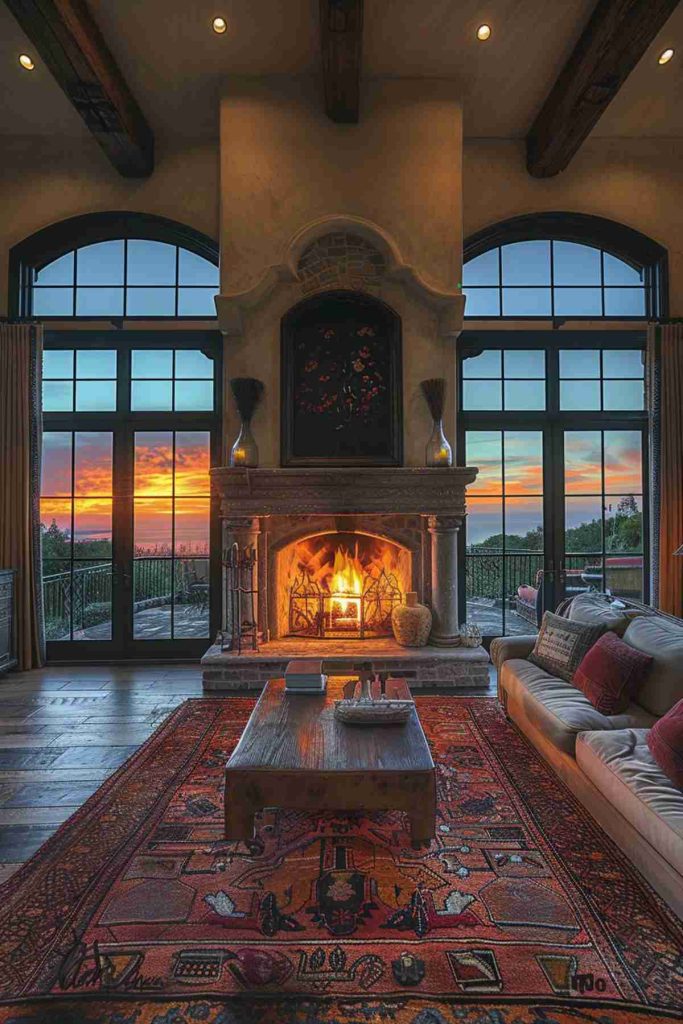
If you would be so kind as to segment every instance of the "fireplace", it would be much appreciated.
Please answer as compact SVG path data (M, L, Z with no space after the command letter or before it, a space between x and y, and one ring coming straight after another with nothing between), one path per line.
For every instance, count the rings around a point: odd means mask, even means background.
M267 679L281 676L289 659L322 656L326 673L352 674L363 668L407 678L412 686L488 686L488 656L482 648L468 649L459 646L457 537L465 511L465 486L476 477L476 468L433 469L406 467L234 468L222 467L212 470L213 487L220 496L224 522L224 547L237 542L240 550L255 552L254 596L260 649L240 654L213 646L202 659L205 689L221 690L248 687L260 688ZM402 649L390 633L391 608L410 590L432 608L433 626L428 647ZM233 624L226 618L222 627L230 635Z
M255 468L222 466L212 469L212 489L222 508L223 548L255 553L252 596L259 649L240 654L215 644L202 659L206 689L258 688L269 678L280 676L290 658L323 657L327 673L353 674L361 668L407 677L416 686L488 685L486 651L460 647L458 535L465 513L465 490L478 471L471 467L426 468L423 460L432 421L419 387L423 377L445 378L450 398L445 417L446 431L454 434L456 360L453 343L461 330L464 297L458 289L443 286L406 260L397 243L382 227L358 216L318 216L281 244L280 257L234 291L234 281L216 300L230 376L253 376L264 382L264 398L253 419L261 463ZM427 648L400 647L391 632L391 612L412 591L432 610L432 628ZM236 436L238 424L230 401L226 409L226 442ZM230 605L225 603L221 636L236 634ZM448 262L448 280L457 280L454 263Z
M394 607L400 605L411 584L411 556L407 548L386 539L362 533L334 532L308 536L285 546L277 553L278 633L282 636L342 640L367 640L391 635L391 614Z

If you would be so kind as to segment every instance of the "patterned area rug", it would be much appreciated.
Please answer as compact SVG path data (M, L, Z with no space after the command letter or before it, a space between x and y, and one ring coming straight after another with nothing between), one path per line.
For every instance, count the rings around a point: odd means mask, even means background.
M399 813L378 813L367 817L268 810L258 817L255 839L249 845L222 840L222 782L224 766L255 703L249 699L189 699L0 891L0 1022L106 1024L360 1024L375 1020L393 1024L561 1024L680 1020L683 1007L683 927L504 716L493 699L417 697L418 709L439 770L438 836L428 849L413 850Z

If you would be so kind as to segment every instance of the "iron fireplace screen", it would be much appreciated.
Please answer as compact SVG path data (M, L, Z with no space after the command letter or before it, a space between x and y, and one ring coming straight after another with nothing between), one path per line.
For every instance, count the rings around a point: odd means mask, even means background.
M363 578L360 592L328 591L312 578L311 570L303 569L294 579L289 592L289 635L333 639L364 639L391 635L391 614L394 607L401 604L402 594L395 575L382 569L376 576L366 574Z

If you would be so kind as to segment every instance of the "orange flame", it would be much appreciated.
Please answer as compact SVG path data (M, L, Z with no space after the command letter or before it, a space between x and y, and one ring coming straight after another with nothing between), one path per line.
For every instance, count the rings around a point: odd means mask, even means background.
M356 620L360 617L360 600L363 590L363 567L356 548L356 555L351 555L347 548L340 546L335 552L333 570L329 587L332 599L333 613Z

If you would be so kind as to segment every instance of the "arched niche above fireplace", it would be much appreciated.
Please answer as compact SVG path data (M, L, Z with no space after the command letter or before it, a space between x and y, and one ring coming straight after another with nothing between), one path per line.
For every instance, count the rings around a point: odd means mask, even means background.
M302 292L307 295L333 288L363 291L378 286L387 269L387 260L376 246L360 235L345 231L324 234L311 243L300 256L297 266L297 276L301 284Z
M226 337L240 338L245 334L245 321L253 311L270 302L278 303L283 295L306 294L311 288L358 287L359 269L364 289L380 287L387 281L410 293L435 314L437 333L442 338L456 339L462 330L465 298L459 286L446 289L427 279L418 268L406 262L394 238L378 224L364 218L347 214L334 214L319 218L306 224L289 239L280 261L264 267L260 276L247 287L233 292L223 286L215 300L220 329ZM319 244L326 246L330 239L346 239L339 252L341 266L334 267L327 283L317 280L311 282L308 263L309 258ZM358 267L354 267L347 241L357 238L365 256ZM331 253L328 248L327 261L332 267Z
M280 546L274 553L273 620L278 637L291 636L309 639L362 640L391 635L391 612L413 586L413 556L410 548L386 537L367 533L340 530L308 533Z
M389 305L363 292L340 290L316 294L296 304L283 316L281 336L281 461L283 466L400 466L403 458L401 318Z

